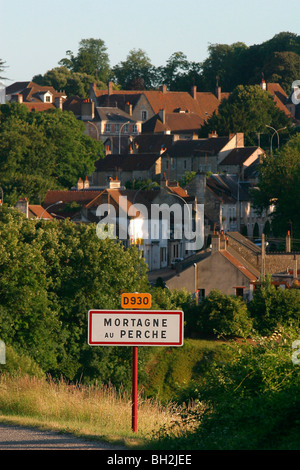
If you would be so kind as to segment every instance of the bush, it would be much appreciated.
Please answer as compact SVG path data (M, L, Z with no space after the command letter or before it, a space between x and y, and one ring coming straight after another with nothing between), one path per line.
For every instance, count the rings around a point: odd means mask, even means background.
M254 327L260 334L267 335L272 334L275 330L281 326L296 326L299 324L300 312L300 289L276 289L274 285L271 284L270 278L267 278L255 291L253 299L248 305L248 310L253 320Z
M246 304L241 298L227 295L217 290L213 290L203 301L200 305L199 312L199 318L197 324L199 331L203 334L207 335L218 334L224 336L230 336L247 337L250 333L252 329L252 321L249 315Z

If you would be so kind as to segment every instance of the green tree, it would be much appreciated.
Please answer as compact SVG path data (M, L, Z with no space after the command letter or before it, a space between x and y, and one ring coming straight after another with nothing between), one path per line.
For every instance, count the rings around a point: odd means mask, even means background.
M61 222L45 222L26 219L24 215L15 210L10 210L3 207L0 213L0 270L0 337L19 352L29 354L44 370L56 377L63 376L70 380L82 378L83 381L96 380L108 382L113 378L119 385L131 370L127 365L131 355L126 350L118 354L118 348L92 348L87 345L87 313L89 309L120 309L121 292L147 292L149 288L146 265L140 257L137 248L126 249L118 242L109 239L101 240L96 236L96 225L78 225L68 220Z
M155 69L145 51L141 49L132 49L128 54L125 61L122 61L118 64L114 66L112 70L114 79L118 85L119 85L124 89L147 89L151 88L155 74Z
M105 43L102 39L89 38L80 40L77 56L74 56L73 52L69 51L66 51L67 58L61 59L59 65L63 65L73 72L90 75L96 77L103 82L107 81L107 77L110 69L109 60Z
M245 145L251 145L257 144L257 133L268 133L267 124L277 129L291 126L291 121L276 105L272 95L268 92L261 89L259 85L250 86L252 85L245 86L239 85L233 90L228 99L224 99L219 106L217 113L214 113L202 127L200 133L201 136L206 136L215 130L220 136L229 135L229 133L243 132L245 136Z
M300 192L300 163L299 159L300 147L300 134L297 133L284 145L276 155L266 155L259 166L259 171L258 190L253 190L254 203L258 212L268 208L272 205L275 209L272 213L272 228L278 235L285 236L288 230L291 230L294 238L300 238L300 223L298 215L300 210L299 202Z
M248 313L246 304L241 298L227 295L217 290L213 290L201 303L199 307L198 325L199 333L210 335L216 334L224 336L248 336L252 329L252 322Z
M74 185L79 177L83 178L94 170L94 163L103 153L103 145L85 135L83 123L77 120L72 113L53 110L46 112L30 113L25 106L15 103L1 106L0 111L1 126L0 131L0 159L1 165L0 180L6 195L6 201L14 205L19 196L26 196L29 200L36 199L38 194L42 200L47 189L62 188L68 188Z
M291 326L299 328L300 312L300 289L276 289L274 285L272 285L270 275L255 289L253 299L248 305L248 309L254 324L254 328L262 335L270 335L277 329L283 327L288 328Z
M68 97L73 95L78 96L81 98L86 98L89 96L89 92L90 84L95 82L98 88L102 89L106 88L106 84L98 79L95 75L90 75L86 73L80 72L75 72L69 69L65 66L59 66L61 67L56 67L48 71L43 75L37 75L33 77L33 81L38 84L44 86L52 86L55 90L60 91L64 91Z

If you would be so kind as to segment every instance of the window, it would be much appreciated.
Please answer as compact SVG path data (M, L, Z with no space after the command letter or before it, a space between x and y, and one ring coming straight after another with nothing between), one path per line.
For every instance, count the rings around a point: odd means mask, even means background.
M141 117L143 121L147 120L147 111L143 110L141 113Z
M105 132L111 132L111 124L110 123L106 123L105 126Z
M120 125L119 124L115 124L115 133L119 133L120 129Z
M129 124L125 124L123 127L123 133L129 133Z
M137 133L138 132L137 127L137 125L133 125L133 130L132 131L133 133Z

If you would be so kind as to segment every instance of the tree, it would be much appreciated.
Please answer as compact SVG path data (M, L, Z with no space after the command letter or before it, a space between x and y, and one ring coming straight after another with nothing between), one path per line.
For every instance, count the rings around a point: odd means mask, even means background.
M243 42L238 42L231 45L223 44L211 44L208 48L209 56L201 65L202 72L201 73L206 90L215 90L217 81L225 91L231 91L238 85L244 82L241 76L241 65L245 51L247 50L247 46Z
M202 333L210 335L217 334L224 336L247 336L250 334L252 327L252 321L248 313L246 303L241 298L227 295L217 290L213 290L200 304L199 311L198 329Z
M109 59L104 41L101 39L88 38L90 39L82 39L79 44L78 53L76 57L71 51L66 51L67 58L62 58L59 64L64 66L73 72L90 75L96 77L101 81L106 82L108 74L110 69L109 64Z
M167 61L166 65L158 68L157 71L157 81L166 85L170 91L186 91L190 92L192 85L198 86L203 84L200 77L201 65L202 64L194 62L189 62L186 55L183 52L179 51L173 53Z
M260 214L263 209L268 209L270 205L274 205L274 210L272 214L272 228L278 235L285 236L288 230L291 230L294 238L300 238L300 223L298 215L300 211L300 163L299 159L300 147L300 134L296 133L281 149L276 155L266 155L259 166L259 174L258 189L253 191L254 202L256 209Z
M3 72L4 72L5 68L6 68L5 63L6 62L1 59L0 60L0 74ZM6 78L0 75L0 80L1 79L5 79Z
M28 354L48 373L55 377L63 376L70 380L82 378L83 382L94 379L108 383L110 378L117 378L119 385L125 371L130 375L130 367L125 367L126 361L130 361L130 352L118 352L119 348L92 348L87 345L87 311L92 308L120 309L122 291L133 292L147 292L149 288L146 265L140 257L137 248L126 249L118 242L109 239L101 240L96 236L96 225L75 224L69 220L46 222L28 219L18 211L2 207L0 214L0 337L17 351Z
M65 66L62 66L51 69L43 75L37 75L33 77L33 81L38 84L44 86L51 86L57 91L63 90L68 97L73 95L78 96L81 98L87 98L89 95L90 84L95 82L98 88L102 89L106 88L106 84L100 80L96 79L95 75L89 75L85 73L78 72L74 72L70 70Z
M82 122L78 121L72 113L61 111L57 109L45 112L30 113L24 105L15 103L0 106L0 161L1 165L0 176L1 183L6 195L6 201L14 205L18 198L26 196L31 202L39 197L43 199L47 189L64 188L69 188L75 184L79 177L83 178L94 170L94 163L103 153L103 143L93 140L84 134L85 127Z
M266 335L270 335L277 329L281 327L289 328L292 324L295 328L299 326L300 308L300 289L276 289L274 285L271 284L271 277L269 276L254 290L254 297L248 305L248 309L254 323L254 327L259 334Z
M112 70L114 79L123 89L150 89L155 78L155 69L145 51L141 49L132 49L127 56L126 60L114 66Z
M222 100L217 113L214 113L202 127L200 132L203 137L214 131L223 136L230 133L243 132L245 136L246 145L253 145L257 143L257 133L267 133L266 124L277 129L290 126L292 121L276 106L273 96L268 92L261 89L259 85L249 85L245 86L239 85L233 90L228 99Z

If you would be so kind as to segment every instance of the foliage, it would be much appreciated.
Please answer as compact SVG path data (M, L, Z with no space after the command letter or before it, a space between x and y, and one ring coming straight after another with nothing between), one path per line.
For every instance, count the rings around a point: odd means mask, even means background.
M56 67L48 71L43 75L40 74L33 77L33 82L34 82L42 86L52 86L56 90L63 90L68 97L73 96L77 96L81 98L86 98L89 96L90 84L95 82L98 89L106 89L106 84L98 79L94 76L83 72L75 72L71 70L64 66Z
M253 191L253 197L256 208L259 212L273 204L274 210L272 214L272 228L274 232L284 237L288 230L293 230L293 238L300 238L300 221L298 216L300 209L299 205L300 197L300 163L299 159L300 145L300 134L298 132L290 138L288 143L273 155L266 155L259 166L259 171L258 190Z
M120 291L144 291L149 286L146 274L147 267L140 258L137 249L125 250L119 243L108 239L99 241L94 225L77 225L69 221L59 222L55 221L46 223L27 219L19 212L2 208L0 224L0 267L1 271L0 284L0 331L1 339L22 353L30 355L45 372L62 375L71 380L82 375L88 379L108 380L114 378L119 385L124 379L124 370L128 374L127 362L131 359L126 350L122 359L113 348L90 348L87 344L87 313L90 308L120 308Z
M254 327L260 334L269 335L273 333L277 328L290 326L291 325L299 326L300 316L300 293L299 289L277 289L271 283L270 277L268 277L260 284L262 285L256 287L253 298L248 305L248 309L254 323Z
M202 127L199 134L204 137L215 130L220 135L228 135L231 133L243 132L245 137L245 145L253 145L257 143L257 133L266 133L266 126L271 126L277 129L290 126L290 121L283 112L277 107L271 94L261 89L259 85L249 86L238 85L233 91L227 99L223 99L218 108L218 112L213 114Z
M124 89L129 89L141 90L151 88L152 83L154 76L154 69L146 52L141 49L132 49L128 54L125 61L122 61L118 64L114 66L112 70L115 81Z
M217 290L213 290L200 304L198 312L198 323L197 321L198 330L203 334L209 335L218 334L225 337L230 336L246 337L250 334L252 327L252 322L249 316L246 303L240 297L228 296Z
M0 161L1 165L0 178L5 196L5 201L14 205L19 197L27 197L31 202L43 200L47 189L64 188L69 188L75 184L81 175L82 179L93 171L94 163L103 153L103 145L85 135L83 123L77 120L72 113L61 111L57 109L48 111L32 113L24 106L17 103L2 105L0 109Z
M73 52L69 51L66 51L67 58L61 59L60 64L66 67L76 73L83 73L92 76L97 76L101 80L105 82L107 80L107 76L109 69L109 59L104 41L101 39L88 38L90 39L83 39L80 41L77 56L74 56Z
M6 364L0 366L0 377L2 374L6 374L12 377L19 377L26 376L38 378L45 378L45 374L43 370L39 367L29 355L21 354L17 353L13 347L9 345L6 345Z
M300 403L299 399L300 383L299 367L291 362L291 342L299 336L299 329L295 330L288 329L279 335L266 339L257 336L255 344L231 342L224 346L227 351L227 359L223 358L212 359L207 369L203 371L197 383L197 393L195 397L195 389L191 388L195 401L197 398L202 406L206 405L206 410L198 421L198 428L191 432L187 432L185 436L178 438L168 431L160 437L160 441L151 443L151 448L214 450L265 450L269 449L278 450L299 450L299 417Z

